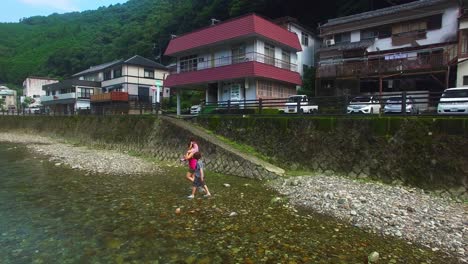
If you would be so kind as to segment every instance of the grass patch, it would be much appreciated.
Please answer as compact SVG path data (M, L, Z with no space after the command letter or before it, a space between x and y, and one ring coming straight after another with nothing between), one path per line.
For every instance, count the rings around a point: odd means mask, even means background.
M269 158L265 155L257 151L254 147L240 143L236 142L224 137L214 133L214 132L196 124L192 124L202 130L206 133L218 139L224 143L228 145L241 152L249 154L258 158L266 161L271 162L271 159Z

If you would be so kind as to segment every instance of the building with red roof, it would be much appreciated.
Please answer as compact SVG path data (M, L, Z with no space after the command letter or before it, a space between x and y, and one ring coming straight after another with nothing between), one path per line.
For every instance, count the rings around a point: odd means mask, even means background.
M276 98L284 98L296 93L296 88L302 84L297 64L298 60L297 52L303 51L298 36L294 33L279 25L256 14L250 14L229 20L176 37L171 40L164 55L175 57L177 61L165 81L164 86L174 88L178 91L185 89L205 90L207 103L226 101L234 101Z

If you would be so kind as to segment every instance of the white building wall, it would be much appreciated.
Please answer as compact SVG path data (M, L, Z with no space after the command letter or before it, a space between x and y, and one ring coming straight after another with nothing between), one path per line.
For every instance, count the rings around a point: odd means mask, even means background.
M295 62L292 61L293 56L291 56L291 63L297 64L297 70L303 77L303 65L307 65L309 67L315 66L315 54L319 44L318 45L317 39L311 32L303 31L293 23L288 24L288 29L292 32L296 34L300 43L301 43L302 51L297 53ZM302 32L307 33L309 37L309 41L308 46L302 45Z
M463 78L464 76L468 76L468 61L465 61L458 64L457 73L457 81L456 86L458 87L462 87L463 85Z
M452 40L456 40L457 36L458 20L458 7L454 6L446 9L443 14L442 19L442 25L440 29L427 31L426 39L417 40L416 42L421 46L442 43L447 42ZM388 38L376 40L374 44L367 49L368 52L382 51L403 48L407 47L411 47L411 44L407 44L398 46L393 46L391 37Z
M23 96L34 98L37 102L32 105L39 105L40 103L40 96L44 96L46 94L44 90L42 90L42 86L45 85L55 83L59 82L57 81L59 80L47 79L27 78L23 83Z
M359 42L361 40L361 36L360 31L352 31L350 35L350 39L351 37L350 41L353 42Z

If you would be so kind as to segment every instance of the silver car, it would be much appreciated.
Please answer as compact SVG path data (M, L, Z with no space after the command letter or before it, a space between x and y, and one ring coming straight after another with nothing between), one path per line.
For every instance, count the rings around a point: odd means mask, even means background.
M384 107L384 112L385 114L398 113L402 114L402 100L403 102L402 96L395 96L387 99L386 103ZM419 108L415 101L411 96L407 96L406 99L406 111L404 111L408 114L419 114L420 112Z

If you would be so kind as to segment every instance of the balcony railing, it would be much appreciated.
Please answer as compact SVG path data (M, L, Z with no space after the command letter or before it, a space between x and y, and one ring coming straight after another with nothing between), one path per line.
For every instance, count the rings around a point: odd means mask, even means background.
M401 58L396 57L390 58L390 57L353 62L343 62L335 64L329 64L318 66L317 75L319 78L330 77L337 77L364 76L386 74L391 73L424 70L439 69L447 65L447 59L446 54L440 53L433 54Z
M46 96L41 96L41 102L45 102L57 100L75 99L76 99L76 93L67 93L63 94L59 94Z
M90 100L91 98L91 102L102 102L121 101L127 101L129 100L129 96L128 93L124 92L116 92L114 91L112 92L100 94L91 95Z
M289 61L282 60L263 54L255 52L250 52L242 55L236 56L221 57L211 60L191 62L187 62L187 64L181 67L180 62L178 66L174 66L170 68L170 73L174 74L186 72L197 71L211 68L215 68L223 66L236 64L254 61L271 65L279 68L286 69L292 71L297 71L297 65L289 62Z

